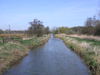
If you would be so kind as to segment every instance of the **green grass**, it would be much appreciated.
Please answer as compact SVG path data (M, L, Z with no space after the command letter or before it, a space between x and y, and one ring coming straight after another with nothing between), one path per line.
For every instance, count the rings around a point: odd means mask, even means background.
M4 44L5 43L1 43L0 41L0 46L3 46Z
M22 39L18 37L11 37L11 40L16 41L21 41ZM7 42L3 43L4 42L1 42L3 39L3 37L0 37L0 45L1 46L5 45Z
M30 40L21 40L20 43L24 45L31 45L32 43L32 39L28 39Z
M4 43L0 42L0 46L4 45ZM0 41L3 40L2 36L1 38L0 36Z
M10 38L16 41L21 41L22 39L23 38L15 37Z
M30 46L39 45L40 41L40 38L33 37L32 39L26 40L21 40L20 43L26 46Z

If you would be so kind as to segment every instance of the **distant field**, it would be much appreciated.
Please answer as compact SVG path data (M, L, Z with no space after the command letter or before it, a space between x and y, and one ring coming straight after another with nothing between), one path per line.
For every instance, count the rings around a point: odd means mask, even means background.
M27 38L27 35L25 34L0 34L0 46L4 45L5 42L6 44L9 40L10 42L13 41L19 41L23 39L23 38Z
M25 37L28 35L24 34L0 34L0 37L22 37L20 38Z

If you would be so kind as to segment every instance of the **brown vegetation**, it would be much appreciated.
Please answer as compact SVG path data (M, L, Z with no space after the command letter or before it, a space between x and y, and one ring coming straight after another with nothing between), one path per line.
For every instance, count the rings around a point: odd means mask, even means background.
M0 37L21 37L19 38L27 37L27 35L25 34L0 34Z

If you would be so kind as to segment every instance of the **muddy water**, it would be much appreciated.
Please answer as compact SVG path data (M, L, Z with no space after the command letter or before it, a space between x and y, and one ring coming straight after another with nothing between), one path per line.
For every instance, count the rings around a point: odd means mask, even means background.
M43 46L30 51L28 55L29 56L27 56L17 65L13 67L4 73L3 75L90 75L88 68L86 66L80 58L79 56L78 56L68 48L65 45L62 40L55 38L52 36L47 43Z

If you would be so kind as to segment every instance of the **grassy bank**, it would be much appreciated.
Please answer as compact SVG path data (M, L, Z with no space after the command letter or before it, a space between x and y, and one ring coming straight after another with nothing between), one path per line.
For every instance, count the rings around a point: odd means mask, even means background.
M58 34L57 36L56 34L56 37L61 38L63 41L64 39L65 44L67 45L73 50L77 53L83 58L85 62L88 66L90 70L93 75L100 75L100 41L92 40L88 39L84 39L76 37L68 36L63 34L62 36L62 34Z
M49 37L50 36L45 35L45 36L40 37L36 38L38 37L33 37L30 39L26 40L18 39L19 38L15 39L17 41L15 42L16 41L12 42L5 43L0 45L0 74L2 74L2 72L3 72L16 63L21 59L23 59L21 58L28 54L30 48L33 48L41 45L45 43L46 41L47 43L47 41Z

